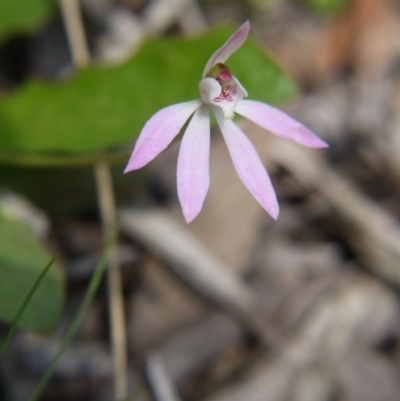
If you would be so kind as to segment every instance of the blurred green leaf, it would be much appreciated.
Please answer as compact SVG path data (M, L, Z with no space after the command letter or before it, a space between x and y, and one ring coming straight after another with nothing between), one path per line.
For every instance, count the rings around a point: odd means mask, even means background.
M326 13L330 14L331 13L337 13L342 11L348 5L349 1L347 0L303 0L306 4L317 12Z
M80 167L45 167L31 168L0 164L0 183L14 192L24 195L39 207L52 213L61 214L92 213L98 206L92 166ZM127 154L123 163L116 163L112 164L114 186L116 193L116 198L121 202L126 202L139 195L144 186L149 180L151 175L149 170L143 168L134 174L122 174L129 156Z
M31 229L24 223L7 214L4 210L0 210L0 303L0 319L8 323L12 322L27 294L49 260L49 256L42 248ZM61 271L54 265L44 277L38 287L30 302L18 323L18 327L29 330L47 333L53 330L58 322L62 307L64 296L64 286Z
M54 9L56 4L56 0L0 0L0 43L7 37L22 32L27 32L38 28L45 22Z
M124 65L110 68L92 66L59 83L48 83L32 81L0 102L0 152L91 152L117 146L136 139L145 123L151 115L161 108L171 104L198 98L198 85L204 65L210 56L233 32L233 28L223 27L196 38L154 39L147 42L136 56ZM227 62L233 73L243 84L249 93L249 98L256 99L270 103L278 103L287 100L295 94L296 88L293 82L271 57L264 51L250 40Z
M4 339L0 343L0 358L1 356L11 340L20 320L21 317L25 311L31 300L42 280L45 276L57 258L55 255L44 268L40 274L36 279L33 285L24 299L16 315L15 315L11 325Z
M274 6L278 3L281 3L285 1L286 0L245 0L245 2L247 2L254 6L262 6L265 8Z

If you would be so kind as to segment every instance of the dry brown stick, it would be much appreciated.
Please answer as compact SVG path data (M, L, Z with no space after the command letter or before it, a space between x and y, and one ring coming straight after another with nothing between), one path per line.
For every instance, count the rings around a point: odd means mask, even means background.
M185 35L189 35L198 34L205 31L208 26L207 22L199 6L195 0L188 0L183 6L178 14L178 22L181 28Z
M146 357L146 374L155 399L155 401L180 401L180 398L170 377L166 368L163 360L160 354L154 351Z
M283 340L282 346L273 357L266 358L253 367L247 376L233 382L227 387L206 399L206 401L273 401L289 399L290 391L299 370L308 366L319 357L325 339L335 317L331 310L335 303L335 297L330 293L314 302L312 308L301 320L301 324L287 336ZM331 283L332 287L342 287L347 284L338 273ZM297 299L293 299L290 309L296 307ZM341 281L340 286L336 282Z
M129 209L121 210L121 220L122 230L127 234L141 241L154 253L168 262L168 267L179 277L198 293L235 319L266 344L276 340L272 334L266 328L261 316L257 314L256 300L252 289L226 265L209 251L209 249L202 244L185 228L173 220L165 211L140 211Z
M273 138L268 142L267 151L271 159L288 170L301 182L308 187L315 189L335 211L338 217L342 219L345 224L342 225L343 233L354 249L360 256L367 267L378 276L396 286L400 286L400 270L399 266L400 254L400 230L394 218L388 213L373 202L367 199L356 187L326 164L318 155L316 150L309 150L292 143Z
M60 0L60 7L61 5L63 19L66 27L68 39L73 59L75 66L81 68L87 66L90 61L90 57L86 41L86 38L81 17L79 4L77 0Z
M126 328L122 287L119 257L116 246L110 253L108 264L108 283L109 297L110 325L113 357L114 369L114 394L116 399L125 398L128 392L127 369L127 351ZM100 212L102 218L103 230L106 236L110 234L115 226L117 220L112 177L109 164L105 163L98 163L95 167L95 174L97 186Z
M124 315L124 310L120 272L117 252L115 248L110 254L108 273L109 304L111 323L111 331L112 347L114 367L114 392L115 398L123 398L127 396L127 365L126 342L126 334ZM65 23L69 42L76 67L81 68L87 66L90 61L90 57L85 37L85 34L79 4L77 0L60 0L63 16ZM103 226L104 236L108 237L111 231L116 224L116 210L114 198L114 193L110 168L107 163L98 163L95 167L95 174L98 192L99 207Z
M143 13L143 25L147 33L151 35L161 32L167 28L176 21L179 15L180 10L188 4L188 0L155 0L150 2L148 6L144 9Z

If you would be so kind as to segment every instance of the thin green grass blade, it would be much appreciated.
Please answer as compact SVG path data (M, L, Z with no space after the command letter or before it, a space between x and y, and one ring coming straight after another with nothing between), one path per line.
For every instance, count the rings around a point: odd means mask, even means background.
M116 241L118 231L116 227L108 240L106 247L96 268L80 307L68 331L61 344L59 349L44 373L39 382L28 399L28 401L35 401L38 397L47 383L53 373L60 358L72 340L76 332L79 327L91 301L96 292L106 269L109 253Z
M55 255L45 267L41 273L38 277L30 290L24 300L14 319L10 328L6 336L0 345L0 356L2 355L6 347L11 339L14 332L17 326L18 322L25 310L43 278L46 274L55 261L59 255Z

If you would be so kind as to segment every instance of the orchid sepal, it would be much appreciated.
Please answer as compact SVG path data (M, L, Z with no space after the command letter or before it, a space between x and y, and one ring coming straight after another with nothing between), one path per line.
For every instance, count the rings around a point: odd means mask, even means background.
M139 136L132 154L124 173L141 168L152 160L167 147L179 132L187 120L202 104L200 100L195 100L187 102L181 103L166 107L160 110L149 119L142 130Z
M216 64L220 63L224 64L227 59L241 47L246 40L248 36L250 29L250 22L246 21L220 48L215 51L208 61L203 71L202 79L207 75L207 74Z

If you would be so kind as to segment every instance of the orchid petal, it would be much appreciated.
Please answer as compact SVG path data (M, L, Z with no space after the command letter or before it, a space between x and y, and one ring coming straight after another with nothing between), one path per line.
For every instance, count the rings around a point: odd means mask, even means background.
M199 86L200 95L202 100L205 104L213 104L213 99L217 97L221 94L222 89L221 85L216 79L212 78L205 78L200 81Z
M253 145L244 133L230 120L223 119L222 113L219 108L213 107L213 110L225 140L237 173L245 186L266 211L276 220L279 213L279 206L277 201L275 192L273 188L269 177Z
M208 190L210 181L209 174L210 133L210 127L209 108L205 105L196 110L189 124L183 137L178 158L177 179L178 196L181 204L183 213L187 223L191 222L198 214L201 210Z
M195 100L173 105L160 110L148 120L141 132L124 173L141 168L153 159L166 148L178 133L191 115L203 103L199 100Z
M257 101L247 100L240 100L235 108L235 112L247 118L259 126L268 130L272 133L280 137L291 139L305 146L316 148L322 148L330 146L322 140L306 127L280 110L263 103Z
M215 51L208 61L204 69L202 77L204 78L211 69L214 66L219 63L223 63L235 52L241 47L247 38L248 34L250 30L250 25L249 21L246 21L225 43L222 47Z

